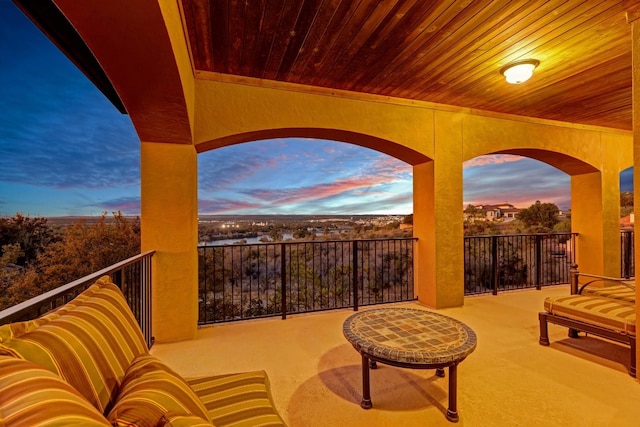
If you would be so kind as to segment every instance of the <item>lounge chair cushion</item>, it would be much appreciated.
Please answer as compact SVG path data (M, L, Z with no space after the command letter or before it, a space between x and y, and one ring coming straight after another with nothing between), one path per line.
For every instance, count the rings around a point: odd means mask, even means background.
M135 359L127 371L122 382L118 399L107 417L113 426L121 427L138 426L156 426L174 422L183 425L200 425L213 426L209 421L207 410L198 397L182 377L158 359L149 355L143 355Z
M189 384L204 404L214 425L219 426L285 426L284 422L276 411L271 396L269 380L264 371L251 372L200 378L187 379Z
M636 332L635 319L636 321L635 305L624 301L604 297L581 295L572 295L546 298L544 302L544 307L547 312L559 316L580 321L630 335L635 336Z
M631 303L635 303L636 300L635 289L622 285L614 285L610 286L605 286L601 287L593 286L586 286L582 291L582 295L600 296L625 301Z
M29 361L9 356L0 356L0 388L2 392L0 396L0 426L32 426L65 427L70 425L92 427L106 427L110 426L105 417L89 402L79 394L76 390L53 373Z
M106 412L113 404L125 371L135 357L149 352L139 327L120 290L105 276L87 289L82 294L59 310L35 320L4 325L0 327L0 353L32 361L58 375L70 384L102 413Z

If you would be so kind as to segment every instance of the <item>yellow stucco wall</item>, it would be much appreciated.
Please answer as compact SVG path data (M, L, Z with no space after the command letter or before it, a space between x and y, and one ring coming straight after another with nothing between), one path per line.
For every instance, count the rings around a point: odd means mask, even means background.
M186 42L180 9L182 5L180 2L166 1L159 1L159 5L167 30L178 69L180 81L184 95L190 127L193 133L195 118L195 80L192 69L189 51Z
M469 116L465 121L464 159L468 160L483 154L494 152L520 154L546 162L571 176L572 218L572 231L579 234L577 262L581 272L620 276L619 225L619 172L631 166L632 150L629 134L593 128L587 128L558 123L543 122L538 124L505 119Z
M235 79L202 72L196 80L196 101L195 144L198 152L231 144L268 138L296 136L326 138L358 144L392 155L414 165L414 236L419 238L416 266L417 293L422 302L437 308L463 304L463 294L462 191L462 162L484 154L510 152L542 160L572 175L574 231L581 234L579 259L585 270L594 273L613 273L619 266L619 228L618 173L631 165L631 137L623 132L556 122L480 113L438 105L324 90L296 85L270 84L254 79Z
M433 156L433 116L431 110L410 104L391 104L384 102L376 102L371 99L354 99L328 92L305 93L300 86L290 85L289 91L278 88L196 79L196 125L195 142L198 152L221 146L271 137L288 136L326 137L362 145L392 155L411 164L421 163Z
M158 341L191 338L197 325L197 153L226 145L267 138L291 136L326 138L358 144L392 155L414 165L414 236L418 238L416 264L416 292L421 302L437 308L461 305L464 301L463 230L462 226L463 162L480 155L498 152L514 152L543 160L572 175L573 230L581 234L579 258L583 271L616 275L619 262L618 173L630 165L632 139L627 134L554 122L499 116L416 102L319 90L292 85L275 84L266 88L263 82L246 79L238 81L217 81L208 73L206 79L196 78L194 88L194 146L175 147L167 144L142 143L142 210L143 250L157 250L154 274L154 328Z
M634 19L631 25L632 29L632 57L633 83L632 87L633 111L633 121L634 125L633 138L633 155L634 171L640 170L640 70L640 20ZM639 249L634 251L635 263L636 266L640 266L640 233L634 233L634 247ZM640 189L640 173L634 173L634 189ZM636 343L636 356L637 366L640 366L640 339ZM640 191L634 191L634 206L640 206ZM636 319L640 319L640 305L636 303ZM636 286L636 301L640 300L640 287ZM633 18L637 18L636 14Z
M193 146L185 145L141 142L141 237L142 251L155 250L152 269L152 328L157 342L166 342L193 338L197 329L198 311L198 263L197 246L198 242L197 193L197 155Z
M463 137L462 128L463 114L434 111L434 140L441 143L433 145L436 159L413 167L414 220L414 237L418 237L417 246L417 258L415 276L419 301L429 306L438 308L462 305L464 300L463 225L461 210L463 204L462 143Z
M573 230L581 234L579 258L582 271L615 275L619 264L618 221L618 174L631 165L640 165L640 130L636 124L634 135L603 129L539 120L510 117L439 105L248 79L232 78L193 70L181 19L180 2L160 1L147 10L155 14L159 6L176 62L163 60L169 58L161 23L153 21L155 34L162 38L160 55L148 55L157 68L140 67L140 73L119 74L120 67L111 70L110 77L128 101L128 109L140 138L163 142L143 141L141 146L142 250L155 250L153 273L153 327L158 342L192 338L197 322L198 259L197 254L197 153L230 144L271 137L294 136L326 138L358 144L389 154L414 165L414 212L415 234L419 239L416 263L417 292L422 302L439 308L463 304L462 201L462 162L480 155L498 152L524 154L547 162L572 175ZM128 56L114 50L104 35L131 31L125 19L119 28L112 24L120 22L93 15L81 32L103 66L136 60L145 62L144 50L127 49ZM640 27L636 20L633 25L633 79L640 82ZM638 84L634 84L634 123L640 123ZM146 85L147 70L153 72L152 85ZM74 8L67 6L64 15L71 19ZM119 5L113 5L108 11L117 13ZM636 251L636 265L640 265L640 251ZM175 79L174 64L180 76ZM634 184L640 185L637 173Z

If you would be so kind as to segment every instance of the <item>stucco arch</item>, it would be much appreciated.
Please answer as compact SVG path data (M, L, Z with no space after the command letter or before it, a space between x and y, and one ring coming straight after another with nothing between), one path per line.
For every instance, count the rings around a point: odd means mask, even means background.
M599 160L599 167L586 161L558 151L549 149L521 148L512 148L487 152L486 155L497 154L506 154L517 155L537 160L549 165L571 176L571 200L572 232L578 233L578 248L576 260L582 271L613 276L619 276L620 255L619 236L619 174L624 168L623 162L618 159L605 156L596 156L590 160ZM591 152L599 153L600 143L589 146ZM590 156L583 156L584 160Z
M589 173L598 172L598 169L594 166L584 161L568 155L549 150L533 149L508 149L501 151L497 151L487 154L507 154L516 155L529 158L540 161L558 169L571 176Z
M539 160L558 168L571 175L593 172L587 167L587 164L600 171L603 166L614 167L620 171L632 165L633 156L631 143L628 133L617 133L591 128L571 127L566 124L538 123L521 120L511 120L503 118L466 115L464 119L463 128L464 135L463 156L464 161L486 154L503 153L517 154Z
M414 235L416 239L415 280L419 301L436 309L464 304L463 243L462 215L451 214L463 210L463 162L480 155L499 152L526 153L572 173L572 215L581 246L588 249L579 253L582 271L613 276L620 256L607 252L619 249L617 224L619 171L629 165L632 158L632 140L627 133L521 117L491 115L467 110L373 96L354 96L347 92L313 91L297 85L265 86L258 80L226 81L220 76L198 74L193 89L193 139L191 144L157 143L162 141L142 141L141 174L143 249L156 249L156 263L154 289L154 329L160 342L193 336L197 325L197 185L197 154L219 147L269 138L294 137L320 138L356 144L385 153L413 165L414 201ZM180 328L175 327L178 317Z
M349 143L374 150L391 156L412 165L420 164L432 160L425 155L401 144L396 142L361 133L338 129L316 128L281 128L279 129L268 129L231 135L213 140L200 143L196 147L196 152L201 153L226 146L249 142L279 138L307 138L318 139Z

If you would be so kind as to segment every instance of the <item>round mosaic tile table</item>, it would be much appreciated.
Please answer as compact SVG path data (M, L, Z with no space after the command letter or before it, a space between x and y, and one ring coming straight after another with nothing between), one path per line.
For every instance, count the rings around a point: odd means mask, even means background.
M363 395L361 405L365 409L371 409L369 368L376 368L376 362L405 368L422 369L436 369L436 375L444 377L444 368L449 367L449 403L446 416L451 422L457 422L459 418L457 411L457 365L475 350L477 341L474 331L462 322L444 315L425 310L406 308L381 308L362 311L352 315L343 322L343 333L346 338L362 356Z

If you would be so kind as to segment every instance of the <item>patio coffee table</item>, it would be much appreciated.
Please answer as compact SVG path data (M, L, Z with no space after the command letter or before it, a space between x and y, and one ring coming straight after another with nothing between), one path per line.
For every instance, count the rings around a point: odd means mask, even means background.
M362 356L363 397L360 406L365 409L371 409L369 368L377 368L376 362L404 368L421 369L436 369L436 376L445 377L444 367L449 367L449 400L446 416L449 421L455 422L459 420L457 409L457 365L475 350L477 341L474 331L462 322L444 315L425 310L406 308L382 308L363 311L352 315L344 321L343 332L346 338Z

